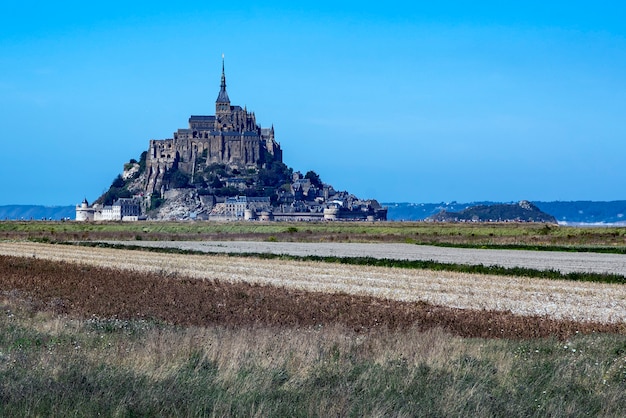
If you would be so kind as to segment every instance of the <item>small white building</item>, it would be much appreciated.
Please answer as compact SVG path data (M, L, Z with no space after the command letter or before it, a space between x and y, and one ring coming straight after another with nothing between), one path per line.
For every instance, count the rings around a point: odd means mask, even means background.
M141 204L136 198L119 198L110 206L106 206L102 207L98 205L89 206L86 199L79 205L76 206L76 221L137 221L141 215Z

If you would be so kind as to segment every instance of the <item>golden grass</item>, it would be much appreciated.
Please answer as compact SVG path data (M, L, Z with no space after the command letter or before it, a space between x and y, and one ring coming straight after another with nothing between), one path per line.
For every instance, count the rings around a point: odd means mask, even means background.
M552 318L605 323L626 323L626 286L621 285L465 274L461 273L331 264L315 262L252 259L210 255L188 255L164 254L136 251L64 246L25 242L1 242L0 254L39 258L113 268L231 282L241 282L263 284L317 292L343 293L411 302L422 301L437 305L466 309L497 311L509 311L518 315L545 315Z

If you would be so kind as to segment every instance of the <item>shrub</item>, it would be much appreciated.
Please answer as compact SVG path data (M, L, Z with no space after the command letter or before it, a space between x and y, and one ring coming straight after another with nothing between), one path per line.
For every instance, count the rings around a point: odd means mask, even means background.
M176 170L172 171L169 177L169 181L170 187L175 188L185 188L189 186L190 176L185 173L181 171L176 169Z
M124 180L121 175L118 175L113 181L111 185L112 188L123 188L125 185L126 184Z

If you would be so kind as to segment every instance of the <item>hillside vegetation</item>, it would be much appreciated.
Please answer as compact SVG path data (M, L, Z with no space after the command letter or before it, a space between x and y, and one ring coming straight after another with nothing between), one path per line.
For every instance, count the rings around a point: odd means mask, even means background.
M549 202L537 201L531 202L542 211L553 216L560 222L565 222L569 224L584 223L601 223L610 224L619 222L624 226L626 219L626 201L553 201ZM475 202L461 203L455 202L425 203L407 203L387 202L382 204L388 207L388 219L395 221L414 221L423 220L444 210L448 212L458 212L473 206L489 206L503 202Z

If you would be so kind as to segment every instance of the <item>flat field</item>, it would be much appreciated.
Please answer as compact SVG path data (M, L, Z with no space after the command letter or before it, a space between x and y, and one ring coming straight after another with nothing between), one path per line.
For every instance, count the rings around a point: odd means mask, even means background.
M152 273L232 283L250 283L290 288L315 292L340 293L409 302L427 302L431 304L464 309L496 311L508 311L522 316L545 315L551 318L603 323L626 323L626 286L618 284L578 282L432 271L283 260L269 260L209 255L165 254L140 251L22 242L0 244L0 254L77 263L93 266Z
M245 254L284 254L299 257L315 256L320 258L329 257L345 258L362 257L369 257L377 259L406 260L431 260L438 263L495 266L510 268L518 267L542 271L553 270L563 273L585 272L592 273L626 275L626 256L619 254L588 252L570 252L521 250L465 248L445 247L399 243L336 243L232 241L106 241L110 244L128 247L151 248L171 248L208 253Z
M591 228L571 227L543 224L514 223L474 224L438 224L419 222L391 222L369 223L364 222L326 223L292 223L230 222L226 223L204 222L140 222L132 223L110 222L52 222L34 221L28 222L0 221L0 239L21 239L59 241L141 240L145 241L162 240L187 240L200 241L223 240L314 242L388 242L422 244L488 246L512 246L595 250L602 249L621 252L626 251L626 227L603 227Z
M331 251L343 248L364 256L363 248L354 242L405 243L417 233L404 231L385 239L382 230L356 233L367 225L336 226L337 231L307 230L310 225L270 226L281 230L258 233L197 232L190 224L154 226L173 230L162 232L137 230L139 224L88 225L103 228L100 232L78 230L76 224L38 223L37 227L15 224L0 232L11 241L0 241L0 415L12 416L300 416L624 416L626 409L626 285L467 273L213 254L179 254L22 241L20 237L42 241L127 239L126 244L142 244L174 238L218 234L220 242L209 243L212 250L245 244L228 241L263 237L256 245L285 245L278 242L332 241ZM542 247L554 239L584 245L584 249L624 247L623 229L609 233L609 238L569 231L577 239L556 238L556 227L526 226L527 235L506 235L520 226L495 226L469 233L463 226L457 244L475 244L471 234L502 244L514 236L517 243L538 242L531 237L543 237ZM530 260L546 256L551 270L560 256L580 263L584 271L595 270L587 259L604 260L604 254L543 252L531 253ZM609 255L617 263L600 271L623 274L617 266L626 255ZM429 237L446 235L451 229L430 227ZM445 254L466 249L432 247L433 254ZM203 241L195 240L187 245L203 246ZM508 252L494 252L509 260Z

